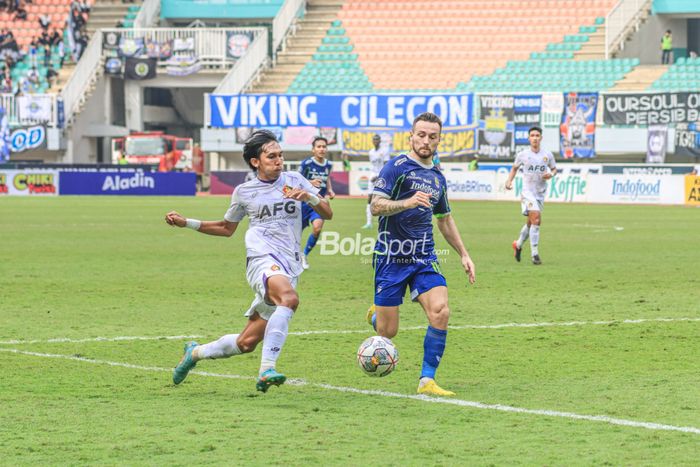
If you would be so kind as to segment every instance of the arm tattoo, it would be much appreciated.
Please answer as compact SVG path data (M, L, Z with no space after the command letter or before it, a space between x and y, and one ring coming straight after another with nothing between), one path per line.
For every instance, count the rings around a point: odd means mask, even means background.
M378 216L390 216L406 210L405 204L405 200L392 200L384 198L377 196L373 196L371 204L371 211L373 215Z

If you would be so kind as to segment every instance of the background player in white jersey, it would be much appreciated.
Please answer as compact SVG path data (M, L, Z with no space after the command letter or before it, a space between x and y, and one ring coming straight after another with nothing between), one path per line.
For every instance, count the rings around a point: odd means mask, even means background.
M368 202L366 209L366 224L361 228L365 229L372 228L372 215L370 206L374 189L374 184L386 162L388 162L390 158L390 149L388 145L383 145L379 134L375 134L372 139L372 141L374 148L369 151L369 162L370 160L372 174L370 178L370 182L368 188L369 191Z
M327 202L317 196L318 191L299 172L283 172L283 154L274 134L262 129L253 133L244 145L243 157L257 175L255 179L237 186L232 195L231 204L223 219L218 221L202 221L185 218L173 210L165 216L166 222L172 226L191 228L205 234L229 237L233 235L242 219L247 215L250 222L245 238L247 252L246 269L247 279L256 296L245 315L250 319L241 333L226 335L215 341L202 345L192 342L185 344L185 353L173 373L173 383L180 384L200 359L224 358L253 351L259 342L263 342L261 365L256 389L265 393L270 386L283 384L287 377L275 370L276 363L287 336L289 322L300 302L295 288L302 269L300 255L302 201L308 204L325 219L332 218L332 210Z
M530 148L522 151L517 154L511 171L505 185L506 190L512 189L512 182L518 170L522 167L523 173L523 185L521 201L522 214L527 216L527 222L522 228L518 239L513 242L514 254L516 261L520 262L522 247L525 241L530 238L532 261L535 265L541 264L538 249L542 210L547 187L546 181L552 178L557 172L555 160L551 152L541 149L542 129L538 127L532 127L528 131Z

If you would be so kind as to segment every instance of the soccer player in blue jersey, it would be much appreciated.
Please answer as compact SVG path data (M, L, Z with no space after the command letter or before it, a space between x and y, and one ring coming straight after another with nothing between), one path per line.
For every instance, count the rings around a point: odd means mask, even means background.
M432 216L436 217L439 230L446 240L458 253L470 284L475 282L475 267L464 245L455 222L450 213L445 176L433 165L432 159L441 138L442 122L436 114L426 112L415 117L410 134L410 152L391 159L382 170L374 185L373 197L371 205L372 214L379 217L379 230L374 254L375 288L374 305L368 313L368 319L382 337L392 338L397 334L399 323L399 307L402 303L406 288L410 287L411 299L419 302L427 316L429 324L424 340L424 353L418 393L440 396L453 396L453 392L441 388L435 381L435 374L444 353L450 312L448 305L448 291L445 278L441 273L434 246Z
M324 198L328 197L332 199L336 196L333 191L330 175L332 168L332 163L326 159L328 142L326 138L321 136L316 136L312 142L312 156L303 161L300 168L300 173L309 180L314 187L318 188L320 197ZM316 244L324 224L324 220L312 207L305 203L302 204L302 230L311 224L312 232L309 236L302 257L302 265L304 269L309 269L308 256Z

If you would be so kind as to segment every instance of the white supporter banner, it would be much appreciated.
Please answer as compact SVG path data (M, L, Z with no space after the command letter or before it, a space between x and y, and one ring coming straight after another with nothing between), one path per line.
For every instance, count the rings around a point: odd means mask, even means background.
M0 195L35 196L54 196L59 194L59 172L55 170L8 170L4 171L0 170Z
M614 174L601 174L589 177L589 189L587 201L591 203L621 203L644 204L684 204L684 177L680 175L636 175Z
M454 200L454 199L471 200L490 200L494 199L497 190L496 181L496 171L445 171L443 173L446 178L448 186L448 198Z
M603 174L599 173L601 166L594 164L577 164L576 167L563 167L562 171L547 183L545 202L635 204L685 204L684 175L647 175ZM522 194L522 174L515 175L512 190L505 190L505 183L509 174L506 170L493 171L489 170L469 171L447 170L443 172L448 182L448 196L450 200L494 200L519 202ZM372 173L368 170L351 170L349 178L349 187L350 195L360 196L369 194L368 185Z
M47 122L52 120L52 95L25 95L17 98L18 111L20 121L29 122Z

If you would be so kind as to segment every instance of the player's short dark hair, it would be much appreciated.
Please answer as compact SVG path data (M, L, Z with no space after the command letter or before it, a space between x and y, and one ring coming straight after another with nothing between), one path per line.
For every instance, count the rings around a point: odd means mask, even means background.
M244 143L243 153L243 157L251 169L255 170L255 167L251 163L251 159L255 158L259 159L262 150L265 145L271 142L278 142L276 136L270 130L255 130Z
M312 148L315 148L316 143L319 141L324 141L328 146L328 139L325 137L321 136L317 136L313 138L312 143Z
M543 133L543 131L541 127L537 126L532 126L534 127L529 128L528 133L529 136L530 132L535 131L539 132L540 135L544 134Z
M424 121L432 123L438 123L442 130L442 122L439 116L433 113L429 112L424 112L415 117L412 124L412 131L415 127L416 123L420 121Z

